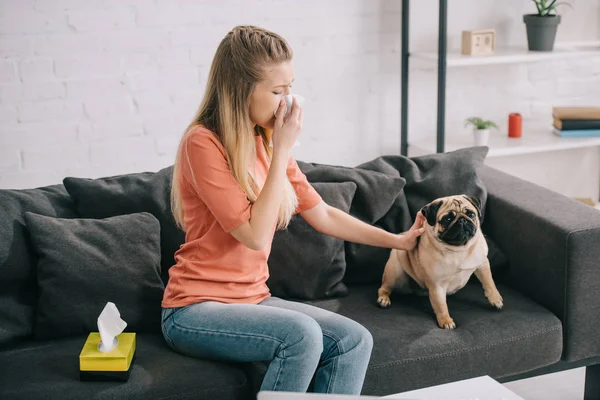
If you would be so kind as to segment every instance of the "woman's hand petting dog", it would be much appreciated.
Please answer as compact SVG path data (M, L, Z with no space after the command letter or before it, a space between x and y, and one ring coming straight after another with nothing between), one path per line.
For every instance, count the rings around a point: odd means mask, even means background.
M416 216L415 222L413 224L410 229L406 232L398 235L398 245L393 248L401 250L409 251L415 248L418 241L418 237L422 235L425 231L423 225L425 218L421 212L419 211Z

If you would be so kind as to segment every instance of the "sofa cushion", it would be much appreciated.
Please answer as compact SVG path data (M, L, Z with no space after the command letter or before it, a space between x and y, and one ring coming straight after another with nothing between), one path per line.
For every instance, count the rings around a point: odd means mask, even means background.
M400 156L383 156L357 166L356 170L364 169L381 173L394 177L401 177L406 181L402 191L390 206L385 214L373 224L389 232L400 233L409 229L417 213L423 206L439 197L458 194L468 194L478 197L482 204L482 212L484 212L487 196L486 188L478 175L478 170L482 165L488 151L488 147L472 147L446 153L434 154L411 158ZM353 259L352 264L347 266L347 273L344 279L345 283L371 283L380 282L384 267L389 255L389 249L347 243L346 248L346 256ZM377 194L381 193L378 187Z
M148 212L152 214L160 221L161 231L161 274L164 282L168 282L168 269L175 263L174 254L185 241L185 233L177 227L171 212L170 201L172 170L172 165L157 172L149 172L135 173L95 179L67 177L63 180L64 185L69 194L73 199L78 215L85 218L104 218L118 215L142 212Z
M0 222L0 347L32 335L34 327L34 312L37 301L37 290L35 272L37 258L31 247L30 241L23 215L25 211L29 211L48 216L68 218L76 217L76 213L71 199L62 185L55 185L36 189L18 190L0 190L1 217Z
M165 286L160 277L160 226L156 218L147 212L100 219L66 219L49 217L27 212L25 218L35 252L39 258L37 265L37 278L39 289L39 300L36 312L35 338L42 339L89 333L97 330L97 319L107 302L114 302L127 324L126 332L160 332L160 304Z
M136 355L128 382L80 382L79 377L78 356L88 335L78 336L50 341L35 342L31 341L14 348L0 352L0 365L9 366L0 375L0 396L3 400L30 399L101 399L177 400L250 399L246 376L241 365L202 360L181 355L171 350L160 334L137 334Z
M353 216L369 224L378 226L377 222L390 212L390 208L395 205L395 209L399 214L398 221L411 221L402 189L406 181L398 173L394 174L384 170L380 171L329 165L310 163L298 161L299 167L311 183L320 182L353 182L358 186L349 213ZM345 282L361 282L364 277L365 266L369 264L369 268L374 265L385 264L386 254L389 254L389 249L345 242L346 267Z
M352 318L367 328L373 334L374 346L363 389L363 395L385 395L482 375L490 375L493 379L528 371L557 362L560 358L562 350L562 326L560 320L548 310L504 285L498 285L498 289L504 299L505 309L497 311L488 306L480 284L473 282L448 298L449 311L457 325L456 330L446 330L438 328L428 297L422 296L392 294L392 306L388 309L381 309L376 306L377 285L350 285L348 297L306 302Z
M347 289L342 280L344 276L346 264L343 240L317 232L299 215L295 215L286 230L277 231L274 236L271 252L268 261L270 275L267 284L274 296L285 298L312 299L341 296L347 294ZM357 186L352 182L341 183L311 183L326 203L345 212L349 211Z

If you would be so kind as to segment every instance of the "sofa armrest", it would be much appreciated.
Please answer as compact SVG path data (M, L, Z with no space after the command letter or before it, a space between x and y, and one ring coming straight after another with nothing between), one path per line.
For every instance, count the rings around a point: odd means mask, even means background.
M562 321L564 345L562 358L570 362L600 355L600 302L598 298L600 294L600 211L557 193L491 168L484 166L480 171L481 177L488 190L488 195L483 229L499 246L509 258L508 284L550 310ZM510 309L510 303L504 306Z

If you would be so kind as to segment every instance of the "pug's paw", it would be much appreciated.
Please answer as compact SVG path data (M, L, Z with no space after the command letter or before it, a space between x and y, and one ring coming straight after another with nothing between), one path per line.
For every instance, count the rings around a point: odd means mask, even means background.
M391 301L388 295L382 295L378 297L377 302L377 303L380 308L389 308L391 305Z
M448 315L442 315L437 317L437 321L440 328L445 329L453 329L457 326L456 325L452 318Z
M503 299L499 292L498 291L494 291L494 292L488 295L487 298L490 305L495 308L499 310L503 309Z

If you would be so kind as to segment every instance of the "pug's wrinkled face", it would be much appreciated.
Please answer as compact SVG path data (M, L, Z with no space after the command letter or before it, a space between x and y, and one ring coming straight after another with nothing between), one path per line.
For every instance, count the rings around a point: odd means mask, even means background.
M437 199L423 207L421 211L426 218L433 235L441 241L451 246L465 246L476 234L480 225L481 204L479 199L473 196L461 195L456 196L450 196Z

